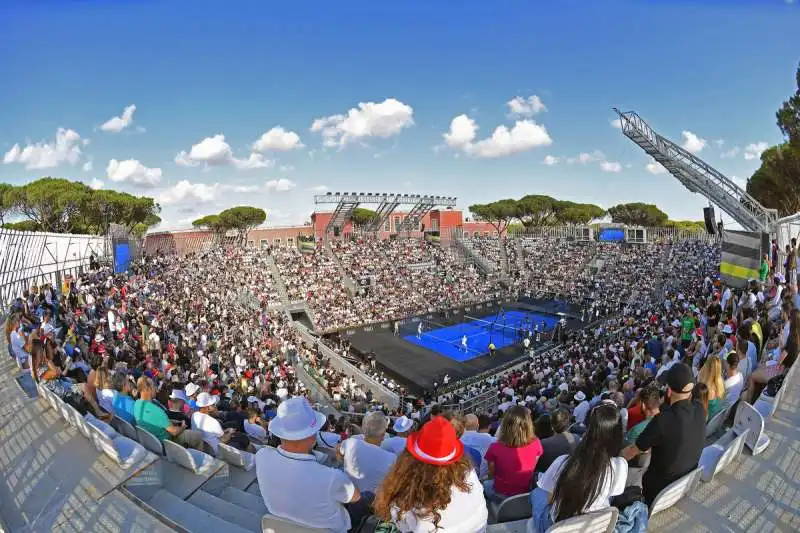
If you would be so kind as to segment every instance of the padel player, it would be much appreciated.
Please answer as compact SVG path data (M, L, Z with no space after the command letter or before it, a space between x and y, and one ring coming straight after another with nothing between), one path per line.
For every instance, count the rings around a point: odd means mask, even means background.
M494 356L495 355L496 347L494 343L492 342L490 342L488 346L490 356Z
M422 322L421 321L418 325L417 332L417 338L420 339L421 339L423 328Z
M461 340L461 344L462 350L466 353L468 350L468 343L467 336L465 335L463 335Z

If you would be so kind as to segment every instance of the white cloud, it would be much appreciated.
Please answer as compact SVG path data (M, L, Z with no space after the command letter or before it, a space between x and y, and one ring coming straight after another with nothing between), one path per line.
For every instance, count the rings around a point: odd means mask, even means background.
M478 127L475 121L464 114L454 118L451 122L449 131L443 135L444 140L446 145L452 148L462 148L471 144L476 136Z
M212 137L207 137L198 143L192 146L189 152L181 151L175 158L175 163L182 166L194 167L203 164L207 167L231 164L238 169L244 169L265 168L271 166L272 162L264 158L263 154L251 153L248 159L238 159L234 157L232 149L225 139L224 134L217 134Z
M543 161L543 164L550 166L556 165L560 160L560 158L550 155L546 155Z
M572 164L577 163L584 164L601 161L605 160L605 154L599 150L595 150L590 153L585 152L581 153L576 157L571 157L566 160L568 164Z
M347 143L370 137L387 138L414 124L412 107L394 98L388 98L378 103L373 102L359 103L357 108L351 108L346 115L339 114L315 119L309 131L322 133L323 139L323 144L328 147L344 147Z
M58 128L54 143L43 142L27 145L23 148L18 144L14 144L12 148L4 154L3 163L7 164L16 163L24 165L26 169L44 169L57 167L62 163L76 164L81 157L81 136L72 129Z
M96 178L93 178L89 185L91 189L97 190L102 189L104 186L104 182Z
M87 160L82 167L82 170L85 172L90 172L93 168L93 161L91 160Z
M324 185L318 185L307 188L307 191L312 192L321 193L329 191L330 189L328 186Z
M296 184L290 180L285 178L280 179L267 181L264 188L268 191L283 192L288 191L295 188Z
M273 127L262 135L252 146L252 150L258 152L276 151L283 152L303 148L304 146L298 134L292 131L288 131L281 127Z
M667 172L666 168L664 168L661 164L654 160L650 160L652 161L646 165L646 169L649 173L654 174L662 174Z
M161 181L162 173L161 168L148 168L136 160L132 159L121 161L113 159L109 161L106 171L107 176L111 181L118 182L124 182L147 187L154 187Z
M621 119L617 118L610 121L610 123L612 127L617 129L621 129Z
M724 139L718 139L713 142L718 146L722 147L725 143Z
M534 115L547 110L547 108L538 95L531 95L527 99L520 96L512 98L507 104L510 111L510 116L515 118L520 117L531 117Z
M683 144L683 148L691 153L700 153L707 144L706 140L698 137L697 135L689 131L685 130L682 132Z
M269 167L273 165L273 161L267 160L261 153L251 153L247 159L239 159L231 157L230 161L236 169L244 170Z
M770 146L765 142L759 142L757 143L752 143L747 145L744 150L744 159L749 160L760 158L761 154Z
M476 157L489 158L502 157L530 150L537 147L551 144L552 140L544 127L531 120L524 120L516 121L513 127L509 128L504 125L498 126L489 138L475 142L478 127L475 121L466 115L459 115L452 120L448 132L442 135L446 145L452 148L461 150L468 155Z
M726 151L721 154L720 155L721 158L730 158L734 157L739 154L740 150L739 146L735 146L730 149Z
M219 189L218 184L208 185L200 183L191 183L185 179L172 186L162 191L157 198L159 203L166 205L181 203L199 202L201 203L213 200Z
M108 132L118 133L129 126L133 123L133 115L136 109L135 105L132 104L125 107L121 116L114 116L102 125L100 126L101 130Z
M600 165L601 170L605 172L612 172L616 173L621 171L622 167L620 163L616 162L602 161Z

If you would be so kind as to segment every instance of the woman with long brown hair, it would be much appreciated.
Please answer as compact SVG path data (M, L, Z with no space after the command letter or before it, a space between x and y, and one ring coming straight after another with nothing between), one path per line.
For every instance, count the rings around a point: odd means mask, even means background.
M481 484L469 458L464 455L464 446L456 436L455 428L444 418L437 415L419 431L408 436L405 450L400 454L378 489L373 505L376 515L386 522L393 523L404 533L475 533L485 531L488 514Z

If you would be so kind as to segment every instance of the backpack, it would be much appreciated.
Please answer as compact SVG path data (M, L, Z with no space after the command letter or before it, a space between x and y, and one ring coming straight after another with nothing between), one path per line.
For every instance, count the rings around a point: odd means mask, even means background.
M765 394L770 397L775 397L781 388L783 384L786 373L784 373L777 376L771 378L767 383L765 390Z

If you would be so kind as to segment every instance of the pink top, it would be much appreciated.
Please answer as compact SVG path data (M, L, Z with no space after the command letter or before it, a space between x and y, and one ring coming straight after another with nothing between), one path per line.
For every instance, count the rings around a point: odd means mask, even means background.
M494 490L502 495L511 496L524 493L529 491L534 470L539 458L543 455L543 449L540 441L537 437L527 445L517 448L510 448L498 441L490 445L485 455L486 460L494 463Z

